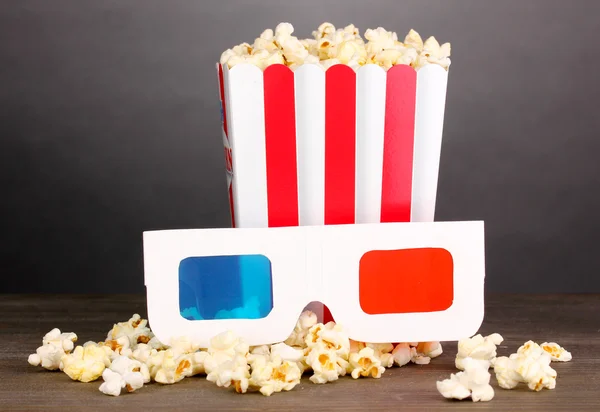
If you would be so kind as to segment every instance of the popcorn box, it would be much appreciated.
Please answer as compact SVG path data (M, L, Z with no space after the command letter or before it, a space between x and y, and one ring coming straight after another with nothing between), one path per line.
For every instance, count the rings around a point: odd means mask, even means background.
M217 64L220 88L224 144L233 227L276 227L280 226L420 221L434 221L434 216L448 72L438 65L428 65L418 70L406 65L395 66L387 71L376 65L365 65L356 72L346 65L336 65L326 70L307 63L293 72L284 65L271 65L263 71L254 65L240 64L231 69Z

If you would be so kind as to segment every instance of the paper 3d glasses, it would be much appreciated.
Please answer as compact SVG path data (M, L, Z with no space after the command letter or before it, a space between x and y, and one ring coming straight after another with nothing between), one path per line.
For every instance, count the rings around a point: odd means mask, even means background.
M171 338L184 335L197 340L205 348L211 337L230 329L252 345L268 344L283 341L289 336L302 309L310 302L319 301L326 304L338 323L342 325L352 340L374 342L436 341L456 340L475 334L482 322L485 267L483 222L391 223L335 225L268 228L204 229L150 231L144 233L144 261L148 303L148 313L152 328L159 340L168 344Z

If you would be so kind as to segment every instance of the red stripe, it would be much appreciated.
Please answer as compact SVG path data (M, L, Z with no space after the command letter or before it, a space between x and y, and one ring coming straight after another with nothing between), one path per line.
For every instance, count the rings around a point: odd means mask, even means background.
M416 71L408 65L397 65L387 71L384 148L382 187L381 222L410 222L414 136L416 87Z
M228 139L227 119L226 108L226 104L224 90L224 82L222 65L217 63L218 71L218 75L220 96L222 115L222 125L226 138ZM230 211L232 228L236 227L235 223L234 202L232 188L232 181L229 182L228 192ZM224 147L227 173L232 172L231 152L231 148Z
M228 131L226 111L226 104L224 90L223 70L221 64L218 64L218 71L220 91L221 108L223 112L223 127L226 135L228 136Z
M295 123L295 106L294 75L292 71L284 65L276 64L268 67L264 72L265 137L266 141L268 219L268 227L299 226L298 209L298 196Z
M335 65L328 69L326 73L325 132L325 201L324 224L353 224L355 219L355 143L356 99L356 76L354 70L345 65Z

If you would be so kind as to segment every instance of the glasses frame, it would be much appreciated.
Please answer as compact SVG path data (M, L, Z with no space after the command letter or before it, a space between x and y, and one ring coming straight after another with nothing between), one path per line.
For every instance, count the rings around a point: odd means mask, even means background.
M421 222L302 226L269 228L188 229L147 231L143 233L144 269L149 323L158 339L167 345L174 337L189 336L205 349L213 336L228 330L243 338L252 346L284 341L292 331L299 315L309 302L319 301L327 305L335 319L353 340L377 343L427 341L455 341L475 334L483 322L485 268L484 221L464 221L460 222ZM453 257L453 302L447 310L434 312L383 314L367 314L361 308L359 300L359 262L364 254L373 250L397 250L432 247L446 249ZM273 308L266 317L259 319L188 320L181 316L179 304L179 263L189 257L227 256L261 254L271 261Z

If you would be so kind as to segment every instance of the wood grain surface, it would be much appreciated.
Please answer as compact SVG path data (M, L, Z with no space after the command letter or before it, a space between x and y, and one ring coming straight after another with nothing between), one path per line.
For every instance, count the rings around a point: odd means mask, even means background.
M410 410L488 410L511 411L583 410L600 411L600 295L494 295L486 297L486 317L480 332L486 334L498 332L506 339L498 349L499 355L508 355L529 339L539 342L555 340L573 353L572 362L551 364L558 372L556 389L531 392L524 385L515 390L504 390L498 387L494 376L491 383L497 393L491 402L479 403L446 400L436 391L435 382L457 371L454 366L456 342L445 342L443 354L428 365L410 365L400 368L388 369L380 379L362 379L357 381L345 376L336 382L323 385L312 384L306 376L294 390L265 397L257 393L242 395L216 386L202 377L188 378L174 385L149 384L136 392L116 397L107 396L98 391L101 380L90 383L73 382L62 371L52 372L27 364L27 358L41 343L42 336L54 327L77 333L80 345L89 340L103 340L114 323L127 320L133 313L146 314L145 296L116 296L0 295L0 410L47 411L55 410L78 411L96 410L111 411L149 411L153 410L182 411L209 410L219 411L362 410L377 411Z

